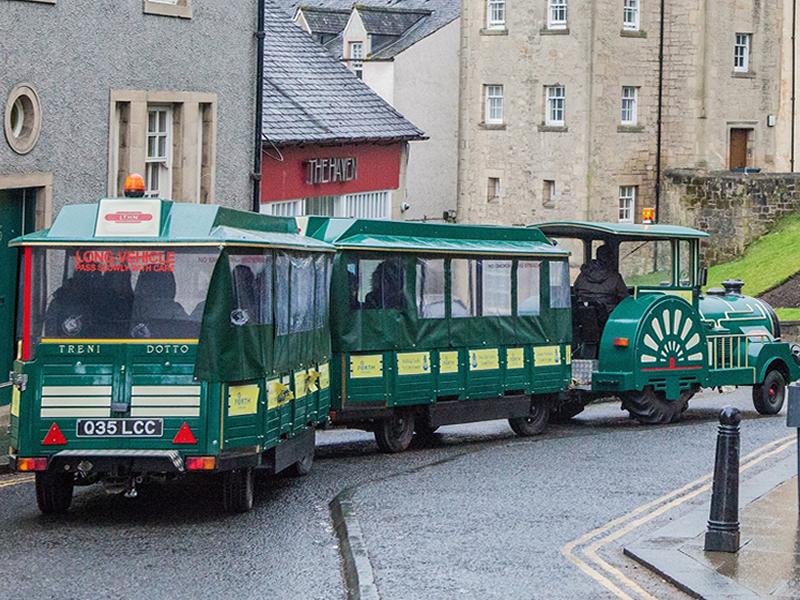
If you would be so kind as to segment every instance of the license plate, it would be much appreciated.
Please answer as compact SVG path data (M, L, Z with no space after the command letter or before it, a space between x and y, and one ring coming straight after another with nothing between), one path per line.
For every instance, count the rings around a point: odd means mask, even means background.
M161 437L163 433L163 419L78 419L76 431L78 437Z

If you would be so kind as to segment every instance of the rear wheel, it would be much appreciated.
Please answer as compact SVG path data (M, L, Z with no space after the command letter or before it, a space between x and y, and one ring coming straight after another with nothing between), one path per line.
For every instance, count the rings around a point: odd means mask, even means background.
M374 433L376 441L381 451L385 453L397 453L405 451L410 446L414 431L414 419L413 414L397 411L389 418L383 419L376 424Z
M762 384L752 386L753 402L756 409L761 415L774 415L780 412L784 404L786 391L786 380L783 374L777 369L771 369L767 374Z
M73 495L74 477L72 474L68 474L44 472L37 472L35 478L36 497L38 506L41 512L45 514L65 513L70 507Z
M246 468L236 469L225 472L223 478L223 502L225 510L229 512L240 513L248 512L253 508L254 498L254 470L251 466Z
M666 424L677 421L688 407L688 403L694 394L694 389L684 391L677 400L668 400L663 392L656 391L648 385L644 390L627 393L623 398L623 408L629 412L630 416L643 424Z
M516 435L523 437L529 437L538 435L544 432L547 427L550 410L548 405L543 402L536 402L531 404L531 413L525 417L517 417L509 419L509 425Z

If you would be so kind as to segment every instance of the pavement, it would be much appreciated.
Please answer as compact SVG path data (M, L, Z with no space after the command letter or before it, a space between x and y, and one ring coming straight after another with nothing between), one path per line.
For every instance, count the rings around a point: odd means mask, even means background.
M626 547L624 553L694 597L708 599L800 598L800 530L798 526L798 490L796 458L789 456L769 469L746 481L740 488L740 547L737 553L707 552L703 549L708 508L702 507L657 531L650 537Z

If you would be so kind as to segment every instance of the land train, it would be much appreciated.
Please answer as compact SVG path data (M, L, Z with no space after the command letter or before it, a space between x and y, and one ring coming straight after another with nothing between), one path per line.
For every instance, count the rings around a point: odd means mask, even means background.
M11 241L19 249L22 287L17 359L12 373L11 458L15 470L36 473L36 499L43 513L67 511L76 485L103 484L108 491L134 496L141 481L171 479L189 473L221 477L223 506L238 513L253 507L254 469L306 475L314 459L314 429L331 424L369 429L384 452L404 451L415 435L424 438L444 424L503 418L520 437L540 434L550 420L570 418L596 397L615 395L640 422L661 423L678 419L695 390L708 386L753 385L755 408L766 414L781 410L786 382L800 377L800 368L768 305L742 295L737 283L701 295L700 231L659 226L552 223L530 228L426 224L330 218L283 218L155 199L103 199L97 204L65 206L51 228ZM572 294L569 238L582 245L588 261L601 243L609 246L620 270L631 266L626 297L607 314Z

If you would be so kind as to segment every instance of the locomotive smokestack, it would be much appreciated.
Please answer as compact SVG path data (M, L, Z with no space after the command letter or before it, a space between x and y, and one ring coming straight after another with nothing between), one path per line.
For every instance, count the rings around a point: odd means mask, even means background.
M729 279L722 282L723 287L724 287L727 294L731 295L735 295L742 296L742 289L744 285L744 281L737 279Z

